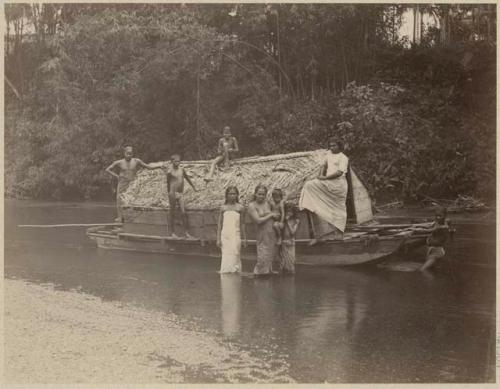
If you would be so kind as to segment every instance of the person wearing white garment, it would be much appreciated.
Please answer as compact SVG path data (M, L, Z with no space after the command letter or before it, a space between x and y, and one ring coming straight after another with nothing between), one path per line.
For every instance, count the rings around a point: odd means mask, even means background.
M342 237L345 229L347 214L346 208L347 190L348 187L346 177L348 166L348 158L343 152L343 143L337 139L331 139L329 142L329 150L326 155L326 159L318 177L312 180L306 182L302 190L299 202L299 207L301 210L305 209L316 214L321 218L336 228L341 233L335 235Z
M220 273L232 273L241 272L242 268L240 256L243 236L243 245L246 246L245 213L245 207L238 202L239 198L239 192L236 186L228 186L225 193L225 204L221 206L218 222L217 239L217 246L221 248L222 257L221 262Z

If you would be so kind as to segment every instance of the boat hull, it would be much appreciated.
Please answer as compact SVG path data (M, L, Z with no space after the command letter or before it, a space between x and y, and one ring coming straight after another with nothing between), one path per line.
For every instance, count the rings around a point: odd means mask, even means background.
M315 242L310 240L296 241L296 265L322 266L338 266L359 265L379 260L405 248L414 248L425 244L425 236L416 236L399 235L395 236L381 237L371 240L362 239L340 240L328 240ZM143 236L142 237L120 236L120 234L104 234L92 231L87 231L88 236L97 243L99 249L132 251L146 253L198 256L220 258L220 250L215 244L196 240L189 240L181 239L177 240ZM243 260L256 261L256 250L255 241L251 241L247 247L243 247L241 256Z

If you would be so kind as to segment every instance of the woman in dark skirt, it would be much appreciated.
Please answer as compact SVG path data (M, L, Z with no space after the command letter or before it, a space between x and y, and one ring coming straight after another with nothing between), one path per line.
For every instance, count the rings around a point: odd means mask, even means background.
M273 228L273 222L281 216L277 213L272 212L266 197L268 191L266 186L260 184L255 188L254 199L248 206L248 213L252 220L256 224L257 256L257 262L254 268L254 274L259 275L268 274L272 274L272 262L276 259L278 254L277 237Z

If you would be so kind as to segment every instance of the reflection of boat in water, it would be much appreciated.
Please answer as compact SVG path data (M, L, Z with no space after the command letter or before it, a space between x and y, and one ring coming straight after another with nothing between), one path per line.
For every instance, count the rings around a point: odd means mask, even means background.
M168 224L168 202L165 180L161 170L141 171L124 195L126 205L123 210L124 218L123 226L119 229L107 226L94 227L87 230L87 235L96 242L99 248L158 253L195 255L220 258L220 251L215 245L219 205L223 203L225 187L235 185L240 189L241 201L248 202L257 183L263 183L271 190L276 187L283 189L289 200L297 202L304 182L316 176L324 158L324 150L260 157L244 158L232 161L232 167L218 174L213 182L205 184L203 180L208 161L194 161L182 163L192 176L192 180L197 188L206 187L197 193L189 187L185 192L185 200L191 233L198 239L176 239L169 237ZM299 212L300 224L296 241L296 257L298 265L351 265L367 263L387 256L401 249L410 249L424 244L428 233L424 231L417 231L415 227L428 227L431 223L409 224L378 224L373 218L370 197L364 185L351 168L348 173L348 192L347 205L348 223L343 238L338 240L331 226L314 215L304 211ZM247 217L248 248L242 249L242 260L256 260L255 233L254 226ZM181 234L180 226L175 225L176 233Z

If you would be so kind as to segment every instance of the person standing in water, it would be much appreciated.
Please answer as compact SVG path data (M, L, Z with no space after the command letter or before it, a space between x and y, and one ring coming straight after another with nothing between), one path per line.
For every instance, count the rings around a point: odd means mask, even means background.
M282 241L282 231L284 227L285 215L284 204L285 204L283 192L280 188L275 188L271 193L271 198L269 202L271 207L271 212L279 213L280 219L273 223L273 228L275 231L277 238L277 245L281 245Z
M217 246L221 248L221 262L220 273L230 273L241 272L242 268L240 255L241 251L242 239L244 247L246 244L245 217L245 207L239 203L239 192L236 186L228 186L225 192L225 203L221 206L218 220L217 239Z
M167 188L168 192L170 213L169 216L169 230L171 237L178 238L174 231L175 211L176 207L178 206L180 210L186 238L191 239L195 238L189 234L189 228L187 215L185 209L185 205L183 193L184 189L184 178L196 192L197 190L189 177L183 167L180 166L180 155L174 154L171 158L172 166L166 171Z
M279 253L280 265L280 272L287 274L295 274L295 236L300 223L296 207L290 203L285 203L284 214L285 214L284 225L282 232L282 242Z
M281 217L278 212L272 212L270 205L266 198L268 190L266 186L259 184L255 187L254 200L248 206L248 213L256 228L257 263L254 268L254 275L268 275L273 274L272 267L273 262L278 258L278 246L276 245L277 239L276 233L273 229L273 222Z
M127 189L129 185L134 179L139 168L145 168L150 170L162 168L161 166L153 167L145 163L141 160L137 158L133 158L133 147L128 146L124 148L124 158L114 162L105 169L105 171L118 179L116 194L117 217L114 221L123 223L122 205L123 205L122 195ZM118 175L113 170L119 169Z
M218 156L212 161L209 172L205 180L209 181L213 180L213 176L215 171L215 167L223 162L225 168L228 168L230 159L234 156L235 153L239 152L238 144L236 139L231 133L230 127L226 126L223 130L223 137L219 139L218 146Z
M435 221L429 231L431 231L431 235L427 239L427 246L426 261L419 270L421 271L425 271L434 265L437 260L445 256L445 252L444 247L448 239L450 227L446 217L447 212L445 208L443 208L436 211L435 216Z

